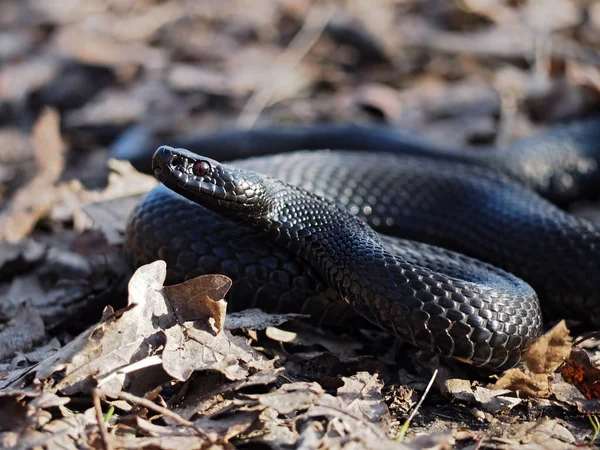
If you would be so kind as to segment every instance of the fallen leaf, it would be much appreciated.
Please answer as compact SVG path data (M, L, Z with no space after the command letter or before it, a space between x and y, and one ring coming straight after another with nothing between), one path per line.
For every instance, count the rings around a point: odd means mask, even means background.
M384 430L390 416L381 393L383 385L378 376L365 372L360 372L350 377L342 377L343 385L338 388L336 396L328 394L318 383L298 382L286 384L275 390L266 394L255 394L247 396L267 408L260 417L268 417L267 424L271 423L270 432L281 433L280 427L293 424L299 435L294 441L303 443L308 448L343 448L342 442L354 442L358 448L408 449L404 445L389 439ZM275 415L284 419L273 427L271 420ZM274 415L268 412L274 410ZM286 440L291 437L286 435Z
M28 407L22 400L26 398L33 398L38 397L41 393L41 387L39 385L26 388L4 389L0 390L0 415L3 419L0 423L0 431L5 431L21 429L25 429L27 419Z
M407 444L412 449L448 450L457 447L457 440L452 432L446 432L420 433L413 438L407 440Z
M469 380L455 378L451 378L444 381L441 389L443 393L446 393L459 400L468 403L474 404L486 411L492 413L511 410L511 409L522 402L522 399L513 397L509 395L513 392L508 389L490 389L478 386L473 388Z
M224 299L226 294L232 286L232 280L223 275L203 275L183 283L164 287L163 291L166 295L180 323L188 321L202 320L214 327L217 334L222 331L225 321L227 303Z
M527 350L523 356L523 360L531 372L541 374L549 374L555 371L563 362L567 357L571 349L571 340L568 330L564 321L560 321L555 327L545 333Z
M56 75L59 71L60 67L60 61L55 57L44 57L40 58L31 58L12 64L6 64L0 70L0 101L12 101L16 102L21 101L31 92L49 83Z
M57 200L57 193L55 185L63 170L65 162L65 148L60 135L60 122L58 114L54 110L46 109L35 124L33 134L33 140L37 170L35 177L27 184L21 187L12 200L8 208L0 214L0 239L4 239L10 242L18 242L31 232L40 218L49 213L52 207Z
M91 437L92 433L89 434L85 431L95 426L97 422L87 419L86 415L81 413L77 414L63 414L63 417L52 421L43 426L41 430L45 438L46 445L48 449L53 449L75 450L80 448L77 444Z
M547 7L546 0L530 0L524 7L522 12L524 20L534 29L549 32L554 30L567 28L575 26L581 19L581 10L575 6L573 2L566 0L554 0L550 11Z
M523 355L523 359L528 369L528 373L519 368L508 369L490 388L495 389L509 389L513 391L518 391L528 396L537 397L548 397L551 393L550 379L552 373L558 368L567 357L571 349L571 340L565 322L563 320L539 338Z
M337 389L337 397L341 399L346 405L348 411L354 413L355 416L360 417L371 422L377 422L389 419L387 407L383 400L382 395L383 382L379 379L377 374L373 375L367 372L360 372L350 377L342 377L344 385Z
M245 388L262 387L272 384L278 380L284 369L278 368L270 371L266 370L256 372L241 380L231 381L218 372L200 372L194 375L188 382L185 398L172 409L184 419L190 419L196 414L206 414L215 407L215 404L221 401L223 396L232 397L232 393ZM171 423L170 419L166 418L167 423Z
M78 25L69 25L61 28L55 35L53 42L54 49L59 55L76 60L83 64L106 66L113 67L120 73L130 73L137 67L141 65L152 70L158 70L166 66L167 58L164 50L148 46L137 42L121 43L107 36L87 32L84 28Z
M30 350L35 343L43 339L45 335L45 330L44 323L38 310L26 304L21 307L16 315L0 333L0 360L10 357L16 352L22 352Z
M505 450L511 450L517 448L546 449L553 450L572 449L576 448L576 441L571 432L557 421L546 417L542 417L535 423L530 422L519 425L511 434L511 438L496 439L492 439L490 444L495 444L493 448Z
M600 398L600 369L593 366L589 357L585 350L576 348L571 350L569 356L560 369L560 373L565 380L577 388L588 400Z
M218 95L225 95L229 94L228 77L220 71L205 68L190 64L173 64L168 75L168 80L174 90L181 92L198 91Z
M326 394L322 387L317 383L297 382L296 383L286 384L280 388L270 393L251 397L256 398L260 404L267 406L275 410L279 414L286 415L290 415L295 412L308 409L313 406L322 396Z
M136 171L129 162L109 158L108 165L110 170L107 187L100 191L86 189L79 180L74 180L61 184L60 188L61 200L60 204L61 212L53 211L53 216L65 217L73 217L75 229L81 231L94 227L103 231L109 243L122 243L129 215L137 205L142 197L158 183L154 177Z
M209 417L205 417L195 421L195 426L205 434L211 441L226 444L233 438L249 429L258 418L260 411L235 411L237 412L226 414L217 414Z
M166 264L161 260L138 269L129 282L129 307L122 311L113 312L111 308L107 308L102 322L81 334L54 354L15 379L6 380L0 388L22 381L23 377L32 375L50 384L45 388L49 392L59 391L66 394L85 392L98 385L107 390L119 392L126 379L138 388L154 389L148 384L165 382L163 370L176 379L185 380L195 370L215 369L231 380L243 379L253 372L274 370L273 363L252 349L244 338L223 331L216 336L197 327L197 322L179 323L170 303L162 291L166 273ZM61 376L55 384L51 376L60 370ZM153 357L157 358L158 363L142 364Z

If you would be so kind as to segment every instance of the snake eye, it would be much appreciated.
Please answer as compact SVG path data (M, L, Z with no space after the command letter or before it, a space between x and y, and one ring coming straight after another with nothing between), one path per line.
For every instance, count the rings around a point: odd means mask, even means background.
M207 174L211 167L209 163L206 161L197 161L193 166L193 171L194 175L201 177Z

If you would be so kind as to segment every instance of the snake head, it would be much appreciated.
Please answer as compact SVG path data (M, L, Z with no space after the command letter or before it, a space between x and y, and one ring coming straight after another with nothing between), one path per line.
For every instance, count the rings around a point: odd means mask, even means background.
M252 171L237 169L199 155L184 149L161 146L156 151L153 157L152 164L154 175L167 187L193 201L216 211L231 215L254 208L263 208L266 200L265 177Z

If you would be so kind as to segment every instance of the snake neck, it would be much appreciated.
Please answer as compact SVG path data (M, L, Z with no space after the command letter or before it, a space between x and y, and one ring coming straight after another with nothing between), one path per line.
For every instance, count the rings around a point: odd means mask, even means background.
M293 252L308 262L328 281L331 286L352 302L357 300L360 295L365 295L364 289L359 289L355 282L360 277L364 285L369 284L366 274L375 277L389 277L389 271L385 264L397 264L399 260L388 254L387 261L381 258L385 253L378 234L360 219L352 215L334 202L298 188L273 180L268 189L268 207L264 207L265 213L257 219L250 218L251 224L266 233L271 240ZM358 255L360 262L356 263Z

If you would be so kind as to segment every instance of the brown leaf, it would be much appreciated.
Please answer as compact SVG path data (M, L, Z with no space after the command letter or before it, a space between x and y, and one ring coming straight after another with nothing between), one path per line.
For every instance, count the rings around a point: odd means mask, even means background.
M210 94L223 95L229 94L229 87L228 83L229 79L223 72L190 64L173 64L168 75L168 80L174 90L182 92L195 91L205 92Z
M278 389L266 394L257 394L248 396L267 408L260 417L282 417L284 421L275 428L270 420L263 426L271 426L270 432L279 434L282 427L294 425L299 434L296 440L309 448L343 448L342 442L355 442L357 448L407 449L405 445L389 440L384 430L390 416L381 394L383 384L376 375L365 372L360 372L350 377L341 378L345 384L337 389L337 396L327 394L318 383L296 382L284 385ZM283 439L291 439L288 434Z
M227 303L224 299L225 295L232 285L232 280L223 275L203 275L177 285L166 286L163 290L171 304L179 322L182 323L187 321L202 320L214 327L217 334L222 331L225 321Z
M586 351L582 349L572 349L568 358L559 370L561 374L566 381L576 387L588 400L600 398L600 369L593 366Z
M564 321L561 321L554 327L542 335L523 355L523 359L529 369L532 373L545 374L549 374L555 371L569 355L571 348L571 340L568 330Z
M67 393L84 392L97 385L112 391L120 391L127 376L132 384L142 386L146 383L160 383L162 350L162 368L175 378L185 380L193 370L210 369L219 371L232 380L246 378L251 371L273 370L273 364L252 349L242 337L235 337L226 331L217 336L197 328L194 322L180 324L162 290L166 274L166 264L161 260L137 270L129 284L129 308L116 314L108 307L103 321L80 335L53 355L31 369L39 380L47 380L54 372L61 371L60 381L48 389L49 393L58 390ZM21 378L7 382L17 383Z
M490 388L495 389L508 389L521 392L531 397L547 397L551 394L550 376L568 356L571 348L571 340L565 323L562 321L553 328L540 337L522 357L528 369L528 373L519 368L508 369Z
M32 231L39 219L48 213L57 199L55 184L62 172L65 163L64 159L65 147L60 136L59 117L55 111L47 109L40 117L35 125L33 133L33 141L38 172L34 178L26 185L20 188L7 209L0 214L0 239L4 239L10 242L17 242L26 236Z

